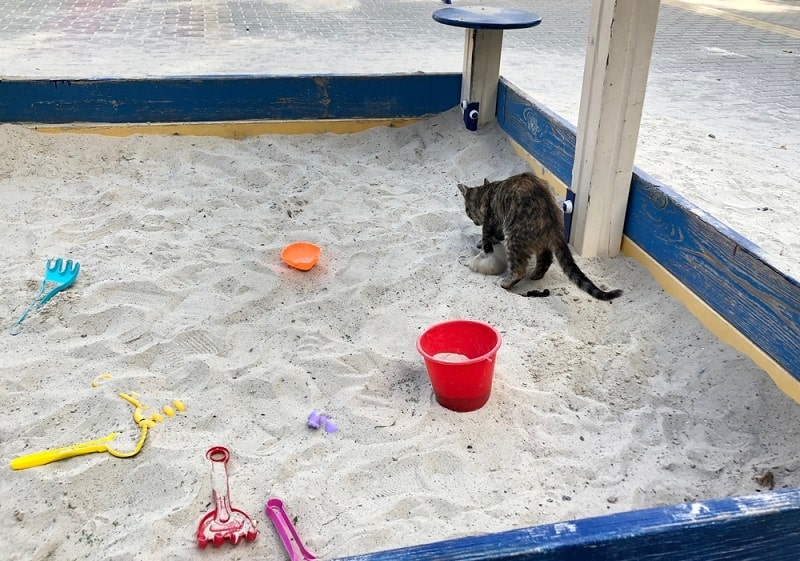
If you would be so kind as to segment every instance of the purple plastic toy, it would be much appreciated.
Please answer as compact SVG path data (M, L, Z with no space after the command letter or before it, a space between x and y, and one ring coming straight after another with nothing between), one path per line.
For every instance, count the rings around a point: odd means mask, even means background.
M321 427L328 433L334 433L339 431L338 427L332 420L328 414L320 410L314 410L309 414L307 422L308 426L317 429Z

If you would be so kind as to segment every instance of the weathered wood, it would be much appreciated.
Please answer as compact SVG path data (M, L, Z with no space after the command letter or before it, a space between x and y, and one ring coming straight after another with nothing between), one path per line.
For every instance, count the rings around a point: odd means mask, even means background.
M474 130L494 120L495 115L503 35L503 30L532 27L540 24L541 18L535 13L511 8L484 6L465 6L439 9L433 13L433 19L443 24L466 28L462 75L461 101L463 105L467 127ZM478 113L477 120L467 117L476 103Z
M462 101L478 103L478 112L477 127L481 127L495 119L495 111L497 103L497 87L499 76L501 57L503 31L491 29L467 29L465 33L465 45L462 75L462 84L461 97Z
M660 0L594 0L591 18L582 89L572 187L575 197L571 242L579 254L587 257L617 255L620 249L628 195Z
M428 74L353 76L227 76L131 79L41 80L20 79L0 80L0 122L33 122L55 124L75 122L94 122L115 123L327 119L414 118L446 111L458 105L461 74Z
M638 169L633 177L627 217L624 230L626 235L682 282L734 327L800 381L800 283L773 266L760 248Z
M638 169L634 168L623 233L645 251L749 340L800 382L800 282L775 268L757 246ZM529 99L506 81L501 79L498 95L498 122L511 137L562 181L569 185L575 149L575 130L573 126Z
M500 82L498 90L497 119L501 128L525 150L540 162L564 184L570 185L572 181L573 163L575 155L576 136L575 127L545 107L529 98L519 89L503 78Z
M587 561L796 561L800 545L800 489L788 489L752 496L698 502L543 525L498 533L464 538L345 558L340 561L389 561L413 559L421 561Z

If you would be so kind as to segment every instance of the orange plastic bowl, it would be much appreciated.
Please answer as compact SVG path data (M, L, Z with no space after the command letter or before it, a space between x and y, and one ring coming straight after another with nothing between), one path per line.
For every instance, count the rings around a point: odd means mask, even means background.
M295 242L287 246L282 250L281 255L282 260L290 266L297 269L305 271L310 270L318 261L322 249L318 246L309 242Z

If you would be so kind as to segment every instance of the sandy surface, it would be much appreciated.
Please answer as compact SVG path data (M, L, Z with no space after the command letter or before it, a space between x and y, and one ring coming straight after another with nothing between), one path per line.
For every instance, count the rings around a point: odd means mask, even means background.
M753 476L771 469L778 487L797 486L800 463L794 428L800 424L800 409L753 363L719 342L629 258L577 261L601 285L626 291L611 304L591 300L554 267L542 280L519 288L550 288L551 297L527 299L500 289L497 278L472 274L464 264L474 255L479 232L464 213L456 185L503 177L526 168L496 128L469 134L453 111L402 129L379 128L353 135L265 136L238 141L213 138L43 135L18 126L1 126L0 223L4 261L0 309L9 327L36 295L48 256L81 261L79 281L25 320L21 335L0 334L0 373L5 409L0 425L0 456L5 459L120 433L113 446L130 451L140 432L132 420L133 407L117 394L134 392L148 415L180 399L187 409L154 425L140 454L124 460L99 452L16 472L7 467L0 484L0 543L11 559L286 559L263 507L269 495L282 498L309 550L327 558L656 505L758 492ZM458 414L438 406L414 341L428 325L459 316L487 321L502 332L491 400L477 412ZM228 446L232 504L255 519L261 533L255 542L197 552L197 523L211 508L211 465L204 452L213 445ZM305 273L288 268L278 257L283 246L295 240L309 240L323 247L319 265ZM305 418L314 409L325 409L340 428L335 434L309 428Z

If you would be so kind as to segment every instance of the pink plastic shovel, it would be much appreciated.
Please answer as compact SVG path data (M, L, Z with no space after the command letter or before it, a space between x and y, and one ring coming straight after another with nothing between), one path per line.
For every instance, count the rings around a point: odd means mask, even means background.
M207 451L206 456L212 463L212 492L215 508L206 514L198 525L197 537L198 547L205 548L210 541L216 546L222 545L227 538L235 546L243 537L248 541L254 541L257 536L257 528L248 515L241 511L231 506L226 465L230 456L228 449L221 446L214 446Z
M272 522L281 540L289 555L291 561L308 561L316 559L303 545L295 529L284 508L283 502L277 498L271 498L267 500L265 508L266 514Z

